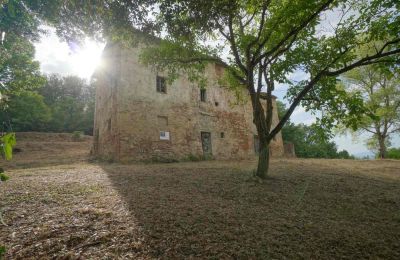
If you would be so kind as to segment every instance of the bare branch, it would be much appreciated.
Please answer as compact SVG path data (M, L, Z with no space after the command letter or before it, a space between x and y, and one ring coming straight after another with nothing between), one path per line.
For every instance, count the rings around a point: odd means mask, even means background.
M400 132L400 127L398 128L397 128L389 132L389 134L397 132Z
M363 128L363 130L373 134L375 134L377 133L365 127L361 127L362 130Z

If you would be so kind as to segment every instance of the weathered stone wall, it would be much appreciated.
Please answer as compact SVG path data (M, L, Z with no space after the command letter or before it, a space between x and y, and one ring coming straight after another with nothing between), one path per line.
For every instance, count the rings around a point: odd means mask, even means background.
M97 69L93 77L96 87L95 110L94 125L93 152L96 156L106 160L119 160L119 142L118 109L118 88L120 76L120 64L118 61L120 58L120 46L113 44L107 44L102 55L102 64Z
M106 61L107 65L98 80L98 86L96 98L96 118L95 133L99 130L99 137L95 137L95 153L104 158L114 153L113 159L124 161L156 159L174 159L178 160L193 156L202 156L203 152L201 140L201 132L211 132L212 156L217 159L241 159L255 157L254 143L256 132L255 126L252 122L252 108L249 100L243 104L235 105L236 99L232 93L227 89L220 87L217 82L223 68L213 65L209 65L206 70L208 81L206 89L206 102L200 101L200 89L196 84L192 83L183 75L167 87L167 93L156 92L156 76L167 76L161 72L157 72L139 63L139 49L128 49L120 48L115 46L105 51L105 57L110 57ZM283 150L282 136L278 134L272 144L271 152L273 156L283 156ZM160 140L160 131L169 131L171 140ZM277 112L274 108L274 116L273 125L277 124ZM106 75L106 70L110 70L112 75ZM111 117L111 127L107 124Z

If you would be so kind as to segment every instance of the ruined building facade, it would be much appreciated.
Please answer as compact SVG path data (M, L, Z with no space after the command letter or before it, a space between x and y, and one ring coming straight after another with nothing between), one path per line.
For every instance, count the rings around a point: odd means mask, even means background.
M107 44L103 54L102 64L98 69L94 77L96 86L96 103L93 152L97 157L108 160L123 161L164 160L181 160L193 158L236 159L247 159L254 158L257 153L258 147L257 131L252 121L252 108L248 96L243 99L247 102L237 104L235 95L229 90L218 85L218 78L222 76L224 68L218 65L208 65L206 69L208 83L205 89L201 90L196 83L192 83L185 76L181 76L171 84L166 83L166 74L145 66L139 62L139 49L126 49L117 44ZM275 157L283 156L283 144L280 132L271 143L271 154ZM277 124L277 110L273 109L273 126Z

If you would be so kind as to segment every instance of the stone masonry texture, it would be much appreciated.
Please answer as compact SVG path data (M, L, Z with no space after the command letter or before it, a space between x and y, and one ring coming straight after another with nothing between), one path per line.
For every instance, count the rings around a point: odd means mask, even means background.
M249 98L245 97L245 102L237 102L235 95L229 89L222 87L218 84L218 79L223 73L224 68L214 64L208 65L205 71L208 81L205 91L205 102L201 101L200 89L196 83L190 82L184 74L166 87L166 93L157 92L157 76L166 78L166 74L141 64L139 59L140 48L125 48L118 44L108 43L103 53L102 64L97 70L94 77L96 88L96 103L93 152L98 158L115 161L180 160L204 157L201 132L210 133L210 147L213 158L218 160L231 159L250 159L256 156L257 131L252 121L252 107ZM283 156L283 142L280 132L274 139L271 145L271 154L274 158ZM273 127L279 121L274 100L273 119ZM169 132L169 141L161 137L162 133ZM244 90L242 95L248 95Z

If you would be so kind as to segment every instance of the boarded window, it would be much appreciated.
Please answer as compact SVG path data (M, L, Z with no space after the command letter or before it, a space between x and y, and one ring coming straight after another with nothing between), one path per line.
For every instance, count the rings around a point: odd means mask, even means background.
M156 81L156 86L157 92L163 93L167 93L166 84L166 79L163 77L157 76Z
M206 102L206 89L200 89L200 99L202 102Z

